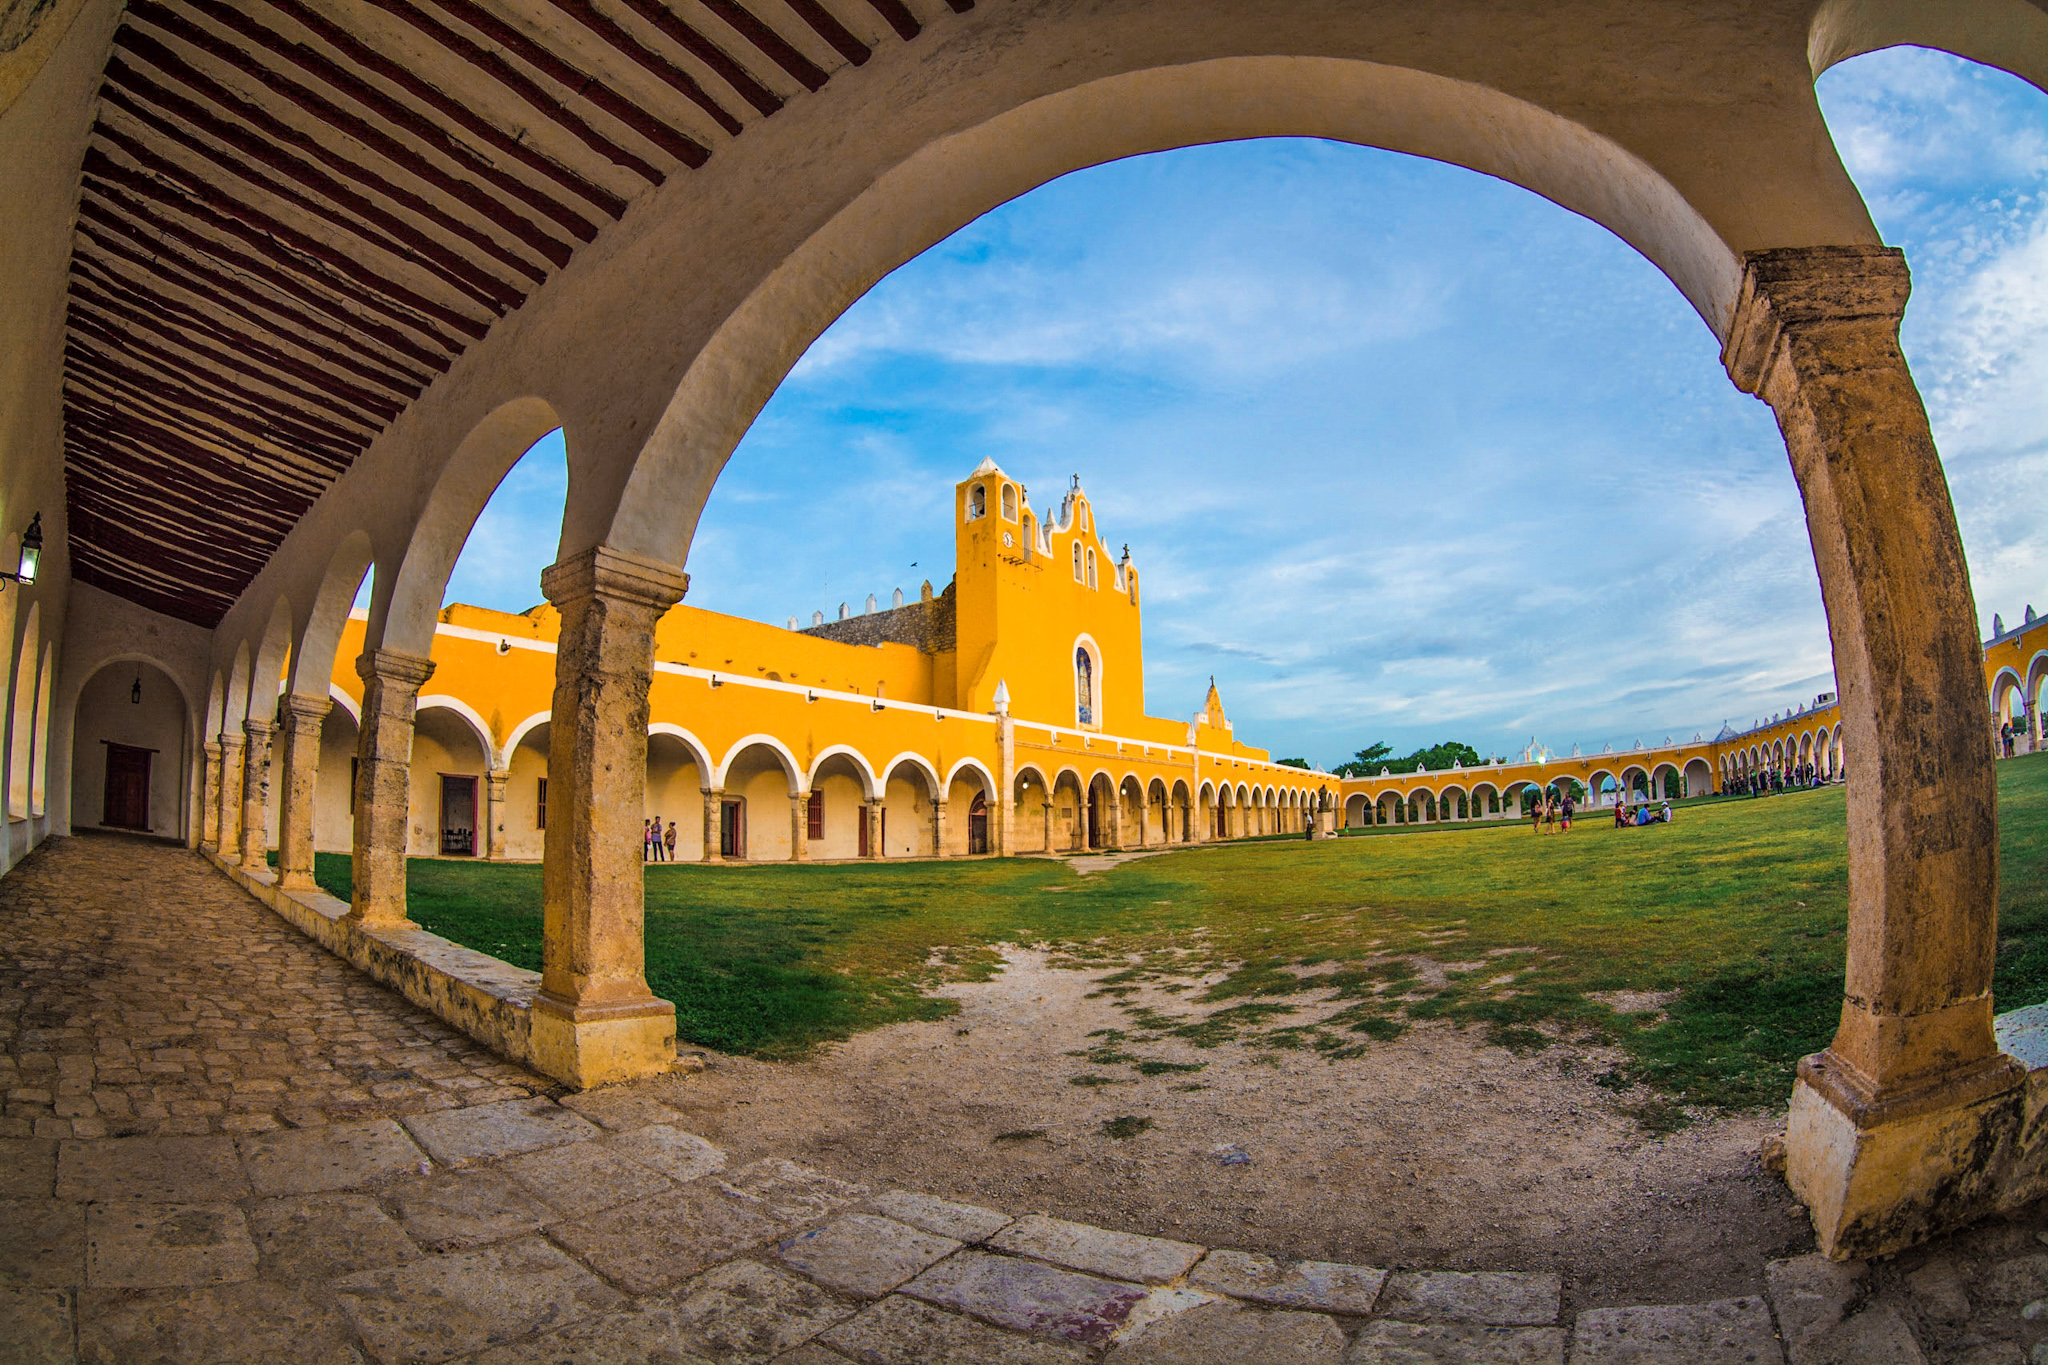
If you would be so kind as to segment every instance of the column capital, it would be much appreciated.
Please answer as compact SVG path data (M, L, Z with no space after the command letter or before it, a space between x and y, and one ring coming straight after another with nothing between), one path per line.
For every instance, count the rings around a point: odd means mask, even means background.
M243 723L244 734L250 742L269 739L275 733L276 725L271 721L252 716L245 719Z
M591 551L560 561L543 571L540 585L547 600L559 607L568 601L593 596L634 601L663 611L679 602L687 592L690 577L683 570L661 561L600 545Z
M366 651L357 657L354 668L364 682L380 681L407 684L417 690L435 671L435 663L430 659L400 651L380 648Z
M1743 276L1722 358L1734 384L1744 392L1758 395L1786 332L1832 323L1870 321L1885 323L1895 332L1910 293L1910 275L1902 250L1881 246L1820 246L1756 251L1745 256Z
M218 738L218 749L223 752L229 749L239 749L244 747L246 743L246 734L230 732L224 729Z
M486 776L489 781L502 783L509 780L511 773L509 768L492 768L487 770Z
M202 752L211 760L216 760L220 757L222 750L218 737L204 741L201 746Z
M280 714L286 725L319 724L330 714L334 703L330 697L317 697L288 693L283 697L280 707Z

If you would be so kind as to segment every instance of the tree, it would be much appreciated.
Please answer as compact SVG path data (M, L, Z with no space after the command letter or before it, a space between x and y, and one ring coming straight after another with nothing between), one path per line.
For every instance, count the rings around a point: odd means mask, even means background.
M1348 777L1361 777L1373 775L1377 768L1386 764L1390 746L1383 742L1376 742L1356 752L1353 759L1336 765L1333 771L1336 775Z
M1277 765L1305 770L1309 770L1311 765L1305 758L1284 758L1276 760Z

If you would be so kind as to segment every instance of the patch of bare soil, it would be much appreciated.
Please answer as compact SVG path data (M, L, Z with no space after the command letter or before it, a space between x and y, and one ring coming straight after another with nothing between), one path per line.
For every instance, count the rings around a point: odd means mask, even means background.
M1149 985L1120 1003L1096 985L1106 973L1053 967L1042 953L1012 949L995 980L944 987L962 1006L956 1018L875 1029L802 1064L712 1057L707 1072L662 1081L665 1099L690 1113L700 1132L744 1159L773 1152L861 1180L1179 1239L1283 1255L1399 1267L1553 1269L1566 1273L1568 1307L1706 1300L1759 1291L1766 1260L1813 1249L1803 1211L1754 1154L1779 1117L1710 1117L1659 1139L1624 1111L1633 1099L1594 1083L1622 1059L1617 1051L1562 1041L1526 1056L1484 1043L1484 1032L1428 1023L1339 1060L1242 1041L1201 1049L1178 1037L1107 1045L1100 1031L1130 1029L1132 1006L1187 1014L1186 996ZM1200 1069L1141 1075L1134 1061L1089 1062L1106 1048L1143 1060ZM1300 996L1301 1020L1318 1014L1319 997ZM1112 1083L1071 1084L1080 1075Z

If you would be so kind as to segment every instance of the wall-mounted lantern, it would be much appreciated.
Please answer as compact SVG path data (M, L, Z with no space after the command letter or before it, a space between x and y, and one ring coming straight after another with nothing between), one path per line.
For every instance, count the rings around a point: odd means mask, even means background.
M38 511L33 517L29 527L22 533L17 571L10 573L0 570L0 578L9 579L30 586L36 581L44 540Z
M131 704L139 705L142 700L142 687L141 668L139 664L136 676L131 688L130 697Z

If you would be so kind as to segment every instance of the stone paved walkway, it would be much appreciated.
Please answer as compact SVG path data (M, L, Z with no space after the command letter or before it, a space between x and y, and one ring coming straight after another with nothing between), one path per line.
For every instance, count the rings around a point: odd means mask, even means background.
M0 883L0 1093L6 1097L0 1136L50 1138L257 1132L380 1115L404 1115L528 1096L549 1085L379 986L306 939L190 853L142 840L89 836L53 841Z
M763 1362L842 1364L1380 1365L1393 1362L1858 1362L2020 1365L2047 1330L2048 1259L2025 1221L2007 1222L1876 1268L1798 1257L1765 1267L1766 1294L1704 1304L1566 1308L1568 1287L1547 1271L1469 1273L1272 1260L1253 1249L1213 1248L862 1185L769 1156L735 1165L646 1084L556 1098L301 940L189 854L80 838L46 848L0 885L0 1038L9 1072L8 1131L0 1147L0 1362L467 1362L471 1365Z

